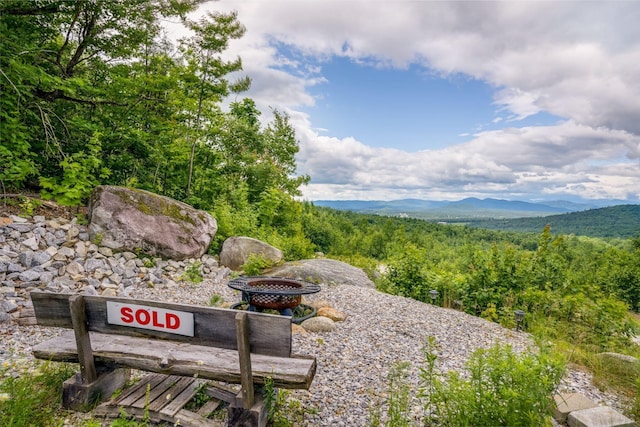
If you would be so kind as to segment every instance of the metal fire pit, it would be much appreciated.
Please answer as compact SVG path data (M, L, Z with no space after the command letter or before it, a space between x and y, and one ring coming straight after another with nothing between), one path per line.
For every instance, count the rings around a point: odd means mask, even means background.
M294 308L300 305L302 295L316 293L321 289L319 285L310 283L304 281L278 277L260 276L242 276L232 280L228 284L230 288L242 291L244 300L252 306L264 309L282 310L288 308Z

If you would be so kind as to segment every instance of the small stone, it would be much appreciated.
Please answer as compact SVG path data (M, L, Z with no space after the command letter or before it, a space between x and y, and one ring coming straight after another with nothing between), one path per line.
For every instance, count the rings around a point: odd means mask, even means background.
M293 323L291 324L292 330L292 334L297 335L308 335L308 333L306 329L305 328L298 324Z
M131 252L127 251L123 252L122 251L122 256L126 259L124 260L130 261L137 258L137 255Z
M35 236L21 242L22 245L32 250L38 250L38 241L36 237Z
M34 270L28 270L23 272L19 275L19 279L24 282L30 282L35 281L40 279L40 274L42 273Z
M322 307L317 310L317 315L329 318L334 321L342 321L346 320L347 316L346 314L333 308L329 307Z
M64 246L60 248L59 247L58 254L61 255L62 255L67 258L71 258L75 257L75 253L73 249L69 247Z
M112 288L108 288L103 290L101 295L103 296L107 296L112 297L117 295L116 289Z
M102 269L106 268L104 261L98 259L90 258L86 260L84 267L86 271L92 273L98 269Z
M36 252L33 256L33 258L31 262L31 266L33 267L42 265L48 262L51 258L51 256L46 252Z
M117 289L118 287L118 286L108 281L108 279L104 279L100 285L100 288L103 289Z
M33 258L34 252L30 251L25 251L21 253L20 253L18 257L19 262L25 267L27 268L31 267L32 262Z
M109 280L117 285L119 285L122 281L122 277L119 275L115 273L113 273L113 274L109 276Z
M88 285L82 288L81 291L84 295L98 295L97 289L92 286Z
M310 332L329 332L334 330L336 326L334 321L326 317L321 317L317 316L306 320L300 325L306 330Z
M10 215L9 218L15 223L26 223L28 220L25 218L18 216L14 215Z
M12 313L19 309L19 307L15 302L15 300L0 300L0 312Z
M79 234L80 232L79 228L75 226L71 226L68 231L67 234L68 239L71 240L75 239Z
M111 257L113 256L113 252L111 248L105 247L100 247L98 251L103 255L107 257Z
M72 275L77 275L83 273L85 270L83 266L77 262L75 261L70 261L66 266L66 272Z
M78 242L77 242L74 248L77 256L83 258L87 257L87 247L84 242L80 241Z

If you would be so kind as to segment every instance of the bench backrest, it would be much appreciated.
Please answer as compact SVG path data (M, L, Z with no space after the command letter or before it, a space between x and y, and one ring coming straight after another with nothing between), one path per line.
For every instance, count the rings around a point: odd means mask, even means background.
M168 340L228 349L238 349L235 321L237 310L116 297L92 296L84 296L87 330L97 332ZM251 353L289 357L292 350L291 317L248 312L248 331ZM31 296L38 325L57 327L73 328L69 299L73 294L59 294L37 291L32 291ZM186 319L192 319L192 330L182 331Z

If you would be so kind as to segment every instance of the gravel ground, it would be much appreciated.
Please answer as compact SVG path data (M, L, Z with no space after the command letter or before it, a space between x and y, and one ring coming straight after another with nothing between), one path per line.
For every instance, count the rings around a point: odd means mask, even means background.
M337 323L335 331L320 333L298 333L294 335L294 352L316 356L318 363L317 374L309 391L290 390L290 396L300 401L306 410L303 425L314 426L365 426L369 424L373 408L383 404L388 382L387 377L390 369L396 362L408 362L411 366L409 380L415 393L419 386L418 369L424 362L423 347L428 336L435 337L438 347L437 368L443 372L450 370L463 370L463 365L474 350L497 343L510 344L519 352L533 345L529 334L505 329L494 323L453 310L440 308L406 298L384 294L368 288L339 285L323 286L322 291L308 300L320 299L329 301L333 307L348 314L347 321ZM220 295L227 304L239 300L239 294L226 286L229 270L221 268L214 271L201 284L178 283L170 286L134 287L128 291L130 297L206 305L214 294ZM56 329L33 326L18 326L13 323L0 328L0 360L5 366L12 365L15 373L27 368L33 362L30 352L31 346L61 331ZM561 389L581 392L597 402L619 409L621 404L616 397L600 391L592 386L588 374L570 370ZM421 411L419 405L414 405L414 417L419 420ZM72 417L67 424L72 425L79 420Z

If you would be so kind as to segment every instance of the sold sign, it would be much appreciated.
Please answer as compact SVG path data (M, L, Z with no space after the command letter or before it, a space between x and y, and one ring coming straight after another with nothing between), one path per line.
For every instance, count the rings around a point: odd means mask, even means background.
M188 336L194 336L194 320L193 313L125 303L107 301L107 322L111 324L159 331Z

